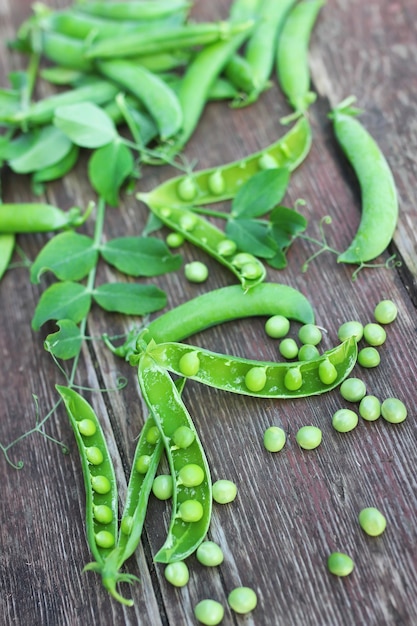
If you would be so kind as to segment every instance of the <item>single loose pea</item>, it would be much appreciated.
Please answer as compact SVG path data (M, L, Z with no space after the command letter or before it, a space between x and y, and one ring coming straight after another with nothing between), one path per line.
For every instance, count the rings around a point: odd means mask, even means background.
M348 432L352 430L357 426L358 422L358 415L353 411L349 409L343 408L338 410L333 414L332 421L332 425L335 430L339 432L344 433Z
M338 552L334 552L328 557L327 564L328 568L331 574L342 577L351 574L354 568L354 563L352 559L347 555L343 553Z
M191 176L187 176L180 181L177 187L177 191L178 195L182 200L186 201L190 201L194 199L197 193L197 188L194 180Z
M185 240L184 236L180 233L174 232L167 234L166 241L167 245L172 248L177 248L181 246L184 242Z
M362 367L369 368L377 367L380 363L380 355L377 349L373 347L369 346L361 349L358 354L357 358L358 362Z
M203 517L204 511L202 504L198 500L189 499L181 503L178 510L178 514L181 519L185 522L197 522Z
M81 420L77 423L78 429L81 435L87 437L91 436L95 434L97 430L97 427L94 421L90 419L86 418L86 419Z
M149 429L146 436L146 441L151 444L154 445L159 441L160 437L160 432L158 427L157 426L153 426L149 428Z
M202 542L197 549L196 553L196 557L199 562L203 565L210 567L214 567L220 565L224 559L224 555L222 550L219 545L212 541L206 541Z
M366 395L361 399L359 406L359 413L364 420L369 421L375 421L380 417L381 413L381 402L376 396L372 395Z
M319 357L320 353L316 346L312 344L303 344L299 349L298 356L298 360L303 361L311 361Z
M188 377L196 375L200 367L200 361L199 356L197 351L186 352L180 359L179 364L179 370L184 376Z
M358 517L359 523L361 527L365 533L371 536L377 536L381 535L384 531L386 527L386 519L382 513L378 509L374 507L368 507L361 510Z
M379 346L383 344L386 340L386 332L384 328L380 324L374 323L367 323L364 328L364 338L367 343L371 346Z
M351 337L354 336L357 343L362 339L364 330L363 324L358 321L349 321L344 323L339 327L338 332L338 339L342 342Z
M156 498L160 500L167 500L172 497L173 491L173 483L172 476L167 474L161 474L156 476L153 482L152 487L152 491Z
M92 464L93 465L98 465L102 463L104 459L103 453L102 452L98 447L94 446L90 446L85 449L86 459L87 457L88 462Z
M265 432L263 441L265 449L270 452L277 452L282 450L285 444L286 440L286 435L285 431L281 428L277 426L272 426L267 428Z
M111 484L109 480L106 476L101 475L91 476L91 484L94 491L99 494L105 494L111 491Z
M229 239L225 239L221 241L220 241L217 246L217 253L222 256L230 256L234 254L235 254L237 247L236 243L233 241Z
M316 325L312 324L305 324L299 329L298 336L299 339L302 344L310 344L315 346L319 344L322 339L322 333L320 329Z
M318 371L319 377L322 383L328 385L333 383L336 379L338 375L337 369L334 365L330 360L326 358L326 359L322 361L319 365Z
M285 338L280 342L279 347L279 351L282 356L286 359L293 359L297 357L299 349L297 344L295 340L291 338Z
M96 521L102 524L108 524L112 521L113 517L112 511L110 507L106 505L93 505L93 514Z
M213 172L209 177L207 183L209 191L214 195L221 195L224 193L226 186L222 171L219 169Z
M186 487L194 487L199 485L203 482L205 475L204 471L202 467L196 464L188 464L183 466L178 473L178 482Z
M167 565L164 571L164 573L166 580L176 587L182 587L188 584L189 578L189 571L188 567L184 561L177 561L179 562L174 562Z
M407 409L404 403L400 400L396 398L387 398L382 402L381 409L381 414L383 418L387 421L391 423L399 423L405 420L407 416Z
M146 474L149 468L151 461L151 456L149 455L142 455L140 456L139 456L136 462L135 468L138 473L142 474Z
M302 386L303 380L301 372L298 367L290 367L287 371L284 377L284 386L290 391L294 391L298 390Z
M254 590L248 587L241 586L236 588L231 591L228 597L228 602L230 607L236 612L240 614L245 614L250 612L256 608L257 602L257 596Z
M350 402L358 402L365 396L366 392L366 386L364 382L360 379L353 377L344 380L340 387L340 393L344 399Z
M199 261L193 261L185 265L184 270L185 276L188 281L195 283L201 283L207 280L209 273L208 267L203 263Z
M245 376L245 384L248 390L253 392L257 392L261 391L264 387L267 379L266 370L264 367L254 366L248 370Z
M206 626L217 626L222 620L224 616L224 609L222 605L218 602L214 600L210 599L204 599L197 604L194 609L194 614L197 620L201 623Z
M120 524L120 529L122 533L126 535L130 535L132 531L133 527L134 518L130 515L126 515L128 516L123 517Z
M111 532L104 530L102 530L95 534L95 540L97 545L102 548L110 548L114 546L115 540L114 536Z
M237 487L235 483L229 480L225 479L221 479L212 484L212 492L213 500L220 504L224 504L232 502L236 498L237 494Z
M307 425L300 428L296 435L296 440L299 446L304 449L311 450L319 446L322 440L322 434L321 430L317 427L311 425Z
M172 437L174 445L178 447L183 449L187 448L194 442L195 438L195 433L187 426L181 426L177 428Z
M272 338L280 338L284 337L288 334L290 327L290 323L289 319L282 315L277 314L271 317L266 321L265 326L265 331L268 336Z
M388 324L392 322L396 319L398 312L397 307L393 301L389 300L381 300L376 306L374 310L374 317L376 321L381 324Z

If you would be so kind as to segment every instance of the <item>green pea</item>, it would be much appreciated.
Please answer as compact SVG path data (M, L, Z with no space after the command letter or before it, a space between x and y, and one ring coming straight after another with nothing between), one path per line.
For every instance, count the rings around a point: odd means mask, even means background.
M136 471L140 474L146 474L149 468L151 461L151 456L149 455L142 455L137 458L137 459L135 467Z
M218 243L217 248L217 253L222 256L230 256L236 253L237 246L235 242L229 239L224 239Z
M295 340L291 338L285 338L280 342L279 347L279 351L282 356L287 359L293 359L297 357L299 349L297 344Z
M229 480L225 479L221 479L212 484L212 493L214 501L220 504L226 504L232 502L236 498L237 494L237 487L235 483Z
M277 314L269 318L265 324L265 331L268 336L272 338L280 338L284 337L288 334L290 327L290 320L282 315Z
M195 433L187 426L182 426L177 428L172 437L173 442L176 447L180 448L185 449L189 447L193 443L195 439Z
M187 232L191 232L195 227L197 223L198 219L196 215L189 213L182 215L179 221L180 228L184 231Z
M189 377L194 376L198 371L200 367L200 362L198 352L194 351L191 351L184 354L181 358L179 362L179 369L184 376Z
M301 427L297 432L296 437L297 444L302 448L307 450L311 450L317 448L320 444L322 440L322 434L321 430L317 427L310 425Z
M254 280L258 278L262 272L262 267L259 262L249 262L245 264L240 268L240 272L243 277L250 280Z
M173 481L171 475L159 474L161 475L156 476L153 482L152 487L152 491L156 498L160 500L167 500L172 497L173 491Z
M379 346L383 344L386 340L386 332L384 328L380 324L374 323L367 323L364 328L364 338L367 343L371 346Z
M364 330L363 324L358 321L349 321L344 323L339 327L338 332L338 337L341 342L344 341L352 336L354 336L357 342L358 342L362 339Z
M361 399L359 406L359 412L362 418L368 421L375 421L380 417L381 413L381 403L379 399L373 395L366 395Z
M381 300L377 305L374 310L374 317L376 321L380 324L388 324L392 322L396 319L398 312L397 307L393 301L389 300Z
M126 515L126 516L122 518L120 525L120 531L125 535L130 535L132 531L134 519L132 515Z
M357 426L358 422L358 416L353 410L343 408L338 410L333 414L332 421L332 425L335 430L339 432L344 433L348 432L352 430Z
M201 283L207 280L209 273L208 267L203 263L199 261L192 261L194 262L187 263L184 268L185 278L191 282L197 283Z
M311 361L319 357L320 355L319 351L315 345L306 343L301 346L298 353L298 360L303 361Z
M108 531L104 530L102 530L95 534L95 539L97 546L98 546L102 548L111 548L113 547L115 543L115 539L112 533Z
M94 421L90 419L86 418L81 420L77 423L78 429L81 435L86 436L84 437L89 437L95 434L97 430L97 427Z
M106 505L93 505L93 511L94 517L96 521L102 524L108 524L112 521L113 517L112 511L110 507Z
M249 253L242 252L237 254L236 254L234 258L232 259L232 263L236 268L240 269L244 267L246 265L255 261L256 261L256 257Z
M224 193L226 186L222 171L219 169L213 172L209 177L207 182L208 188L212 194L216 196L221 195Z
M371 346L367 347L361 349L358 353L358 357L357 358L358 362L362 367L369 368L377 367L380 363L380 355L377 349Z
M184 561L177 561L179 562L174 562L167 565L164 571L164 574L167 581L176 587L182 587L186 585L189 581L189 569Z
M146 435L146 441L151 444L154 445L159 441L160 437L160 432L158 427L157 426L153 426L151 427L150 427Z
M108 494L111 490L111 484L109 479L105 476L101 475L91 476L91 484L94 491L99 494Z
M184 244L185 239L184 236L180 233L174 232L167 234L166 241L167 245L172 248L177 248Z
M196 464L188 464L183 466L178 473L178 483L183 485L186 487L195 487L199 485L203 482L205 475L203 468Z
M224 616L224 609L222 605L218 602L214 600L210 599L204 599L197 604L194 609L194 614L197 620L201 623L206 626L217 626L222 620Z
M178 510L178 516L185 522L198 522L203 517L204 511L202 504L198 500L189 499L181 503Z
M321 382L328 385L333 383L336 379L338 375L337 369L334 365L329 359L324 359L319 365L318 372Z
M340 387L340 393L344 399L350 402L358 402L365 396L366 392L366 386L364 382L360 379L353 377L344 380Z
M258 164L261 170L271 169L275 169L279 167L278 163L274 156L271 155L267 153L263 153L260 157L258 161Z
M347 555L343 553L338 552L334 552L328 557L327 564L328 568L331 574L342 577L351 574L354 568L354 563L352 559Z
M196 557L199 562L203 565L210 567L215 567L221 564L224 559L224 555L222 550L219 545L212 541L206 541L202 542L197 549L196 553Z
M230 607L236 612L240 614L245 614L250 612L254 610L257 604L257 596L254 590L248 587L241 586L236 588L231 591L228 597L228 602Z
M406 419L407 415L407 409L404 403L400 400L396 398L387 398L382 402L381 409L381 414L383 418L387 421L391 423L398 423L402 422Z
M97 447L96 446L93 446L85 448L86 459L87 457L88 462L92 464L93 465L99 465L103 462L104 458L102 451Z
M267 379L266 370L264 367L254 366L248 370L245 376L245 384L249 391L256 392L260 391L264 388Z
M315 346L319 344L322 339L322 333L320 329L316 325L312 324L305 324L299 329L298 336L299 339L302 344L310 344Z
M385 530L387 522L384 516L377 508L373 507L368 507L361 510L358 517L359 523L361 527L365 533L371 536L378 536L382 534Z
M298 367L290 367L287 371L284 377L284 386L290 391L294 391L298 390L302 386L303 380L301 372Z
M192 177L188 176L180 180L177 189L178 196L183 200L186 201L192 201L197 194L197 188L195 183Z
M263 441L265 449L270 452L277 452L282 450L285 444L286 440L286 435L285 431L281 428L277 426L272 426L267 428L265 432Z

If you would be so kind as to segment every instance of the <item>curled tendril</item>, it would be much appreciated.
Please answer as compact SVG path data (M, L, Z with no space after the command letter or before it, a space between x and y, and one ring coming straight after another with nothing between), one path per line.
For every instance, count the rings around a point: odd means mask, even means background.
M351 279L352 281L356 281L358 276L359 272L365 268L370 269L375 269L379 268L391 270L402 266L402 262L396 258L396 254L392 254L384 263L377 263L373 264L369 263L360 263L359 265L353 273Z
M319 226L319 230L321 239L316 239L304 234L300 234L297 236L316 245L320 248L307 259L303 264L301 268L301 272L306 272L310 263L320 255L324 252L330 252L334 254L339 255L340 253L329 245L324 231L324 225L328 225L332 223L332 217L329 215L325 215L320 219Z

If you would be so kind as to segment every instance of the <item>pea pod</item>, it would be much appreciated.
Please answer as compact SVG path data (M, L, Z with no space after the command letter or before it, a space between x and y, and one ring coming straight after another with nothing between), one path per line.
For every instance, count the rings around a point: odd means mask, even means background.
M52 205L41 203L25 203L19 204L0 204L0 230L4 233L23 233L46 232L58 230L66 228L74 228L83 224L90 214L94 205L91 203L84 213L77 207L64 211Z
M353 168L360 184L362 199L362 213L360 223L356 233L348 248L338 256L338 262L360 264L371 260L383 253L388 246L394 234L398 218L398 201L395 183L392 172L388 163L374 139L354 116L358 111L350 107L354 98L349 98L332 111L331 116L336 137L349 162Z
M215 353L198 347L174 342L157 344L150 341L147 350L148 354L161 368L210 386L230 392L258 397L277 398L304 397L314 395L319 395L336 387L346 378L356 363L357 355L357 344L354 338L349 339L312 360L292 362L264 362ZM330 363L335 373L331 378L323 376L321 367L323 363Z
M275 167L285 167L292 171L306 158L311 146L311 130L310 125L306 117L301 117L288 133L275 142L264 149L252 154L245 158L217 167L210 168L172 178L155 188L150 192L137 193L137 197L151 207L168 207L172 208L192 205L197 206L232 199L243 184L256 173L265 167L266 162L273 162ZM184 181L189 181L187 193L184 193Z
M141 1L119 1L115 2L110 0L105 2L95 0L86 2L87 1L78 2L76 6L77 10L96 16L108 19L121 20L151 20L157 18L165 17L184 10L190 6L190 2L182 0L163 0Z
M15 246L15 237L14 233L0 233L0 281L6 271L13 253Z
M183 560L195 551L206 535L210 523L212 503L212 487L209 466L197 432L190 416L172 379L164 367L160 367L146 351L139 357L138 378L143 397L160 431L174 484L172 503L172 514L167 539L153 559L158 562L168 563ZM204 478L200 484L192 487L187 487L178 480L178 473L188 464L196 464L204 471ZM198 514L194 516L194 508ZM191 508L192 515L188 515Z

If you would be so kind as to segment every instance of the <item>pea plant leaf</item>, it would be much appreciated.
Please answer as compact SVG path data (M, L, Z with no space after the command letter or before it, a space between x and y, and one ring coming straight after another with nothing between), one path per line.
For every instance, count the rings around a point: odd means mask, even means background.
M46 289L42 294L36 307L32 322L32 327L36 332L47 320L71 319L74 323L78 323L87 316L91 306L91 295L85 285L69 281L55 283Z
M173 255L164 242L153 237L124 237L122 238L117 238L103 244L100 249L103 258L110 264L123 273L136 277L141 276L156 276L179 269L182 263L182 259L180 255Z
M62 160L71 150L73 145L70 139L59 129L53 126L45 126L20 136L11 143L9 151L9 159L8 163L10 167L14 172L22 174L34 172L50 166Z
M83 340L83 336L78 326L71 320L67 319L57 320L57 326L59 327L59 331L49 334L46 338L44 344L45 350L46 350L58 358L65 360L73 358L79 354Z
M60 129L77 145L87 148L96 148L106 145L118 137L118 132L112 120L102 108L90 102L83 102L58 107L55 112L54 121L54 125Z
M93 292L93 298L98 305L107 311L122 313L128 315L142 315L160 310L165 307L167 301L165 292L153 285L147 285L127 283L106 283L95 288Z
M102 198L111 206L117 206L119 191L122 185L129 176L133 174L134 168L134 159L131 150L122 142L118 138L97 149L93 154L89 161L88 168L89 180L93 187Z
M247 218L255 218L266 214L274 207L281 202L286 192L289 182L290 174L288 168L274 168L263 170L254 175L241 187L232 201L231 212L232 217Z
M225 230L228 237L236 243L239 250L253 254L255 256L266 259L274 256L276 250L276 246L270 236L268 223L252 219L228 219Z
M98 258L98 252L94 247L93 241L90 237L70 231L61 233L52 238L41 250L31 266L30 276L31 282L36 284L40 282L41 275L47 271L51 271L58 279L65 281L77 281L87 276L91 269L97 264Z

